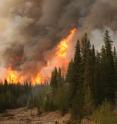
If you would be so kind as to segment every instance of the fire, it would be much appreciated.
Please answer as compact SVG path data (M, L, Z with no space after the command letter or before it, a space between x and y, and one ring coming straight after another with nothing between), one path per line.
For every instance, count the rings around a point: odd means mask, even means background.
M38 84L43 83L44 79L43 81L43 77L39 72L34 78L33 77L31 82L35 85L36 84Z
M65 58L67 56L69 47L70 47L69 43L71 42L73 37L77 30L76 28L73 28L70 33L67 37L60 41L60 43L57 48L58 48L57 51L57 56L63 58Z
M39 73L35 75L33 75L29 78L30 77L22 76L20 73L20 72L14 70L10 67L6 70L6 74L4 79L2 80L6 80L5 79L9 82L7 83L12 83L17 84L15 83L20 83L28 81L28 83L30 82L33 84L31 85L35 85L38 84L43 83L44 80L42 75Z
M45 78L45 75L47 79L50 79L51 75L51 70L52 72L55 67L63 69L62 70L62 74L65 74L67 69L67 67L69 63L73 56L74 50L73 52L74 48L74 47L76 43L75 39L77 38L77 29L75 28L73 28L68 35L69 36L67 36L61 40L57 46L52 52L53 53L51 58L49 60L48 58L47 66L44 67L41 71Z
M41 68L43 69L39 70L41 69L37 69L38 71L34 73L32 72L26 73L19 71L16 70L11 67L8 67L5 72L4 76L0 77L0 79L5 80L5 78L8 82L9 83L14 83L14 84L18 83L22 83L27 82L27 81L32 83L32 85L34 85L38 84L43 83L48 80L50 79L51 75L51 70L52 72L55 67L60 67L64 73L66 71L68 64L71 59L72 56L74 56L70 53L73 53L74 46L73 43L75 35L77 31L77 29L75 28L73 28L68 35L69 36L67 36L60 41L56 48L51 51L52 54L50 59L47 61L47 65Z
M13 68L9 67L7 70L6 76L6 80L10 83L16 83L20 82L21 78L20 78L18 73L17 72L17 71L11 69Z
M20 73L20 72L14 70L10 67L9 67L6 72L6 75L4 79L5 79L9 82L7 83L14 83L14 84L18 83L22 83L23 81L23 83L27 81L28 81L29 84L31 81L32 85L34 85L39 84L43 82L44 80L43 81L43 76L39 73L35 75L32 75L29 79L29 77L22 76Z
M67 51L68 45L65 40L63 40L58 47L59 49L59 51L57 53L59 57L63 57L63 58L67 55Z

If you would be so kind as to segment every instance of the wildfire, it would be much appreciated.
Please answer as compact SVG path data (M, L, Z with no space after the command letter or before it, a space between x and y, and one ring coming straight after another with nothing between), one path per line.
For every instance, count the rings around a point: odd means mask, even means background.
M67 36L61 40L57 46L53 51L52 58L48 60L48 62L47 66L44 67L41 71L45 78L45 74L48 80L49 78L50 80L51 74L50 72L53 71L53 70L55 67L63 69L62 70L62 74L65 74L70 60L72 59L74 51L72 50L74 50L75 42L76 42L75 39L77 35L76 36L77 32L77 29L75 28L73 28L68 35L69 36Z
M36 84L38 84L43 83L44 79L43 81L43 77L39 72L34 78L33 77L31 82L35 85Z
M67 51L68 45L65 40L63 40L58 47L59 49L59 51L57 53L59 57L63 57L63 58L67 55Z
M20 79L18 72L14 70L10 67L7 69L6 78L6 80L10 83L17 83L21 81L21 77Z
M60 43L57 48L58 48L57 51L57 56L63 58L65 58L67 56L69 47L70 47L70 44L69 44L72 40L73 37L77 30L76 28L73 28L70 33L67 37L60 41Z
M8 67L6 70L4 77L0 78L1 79L5 80L5 78L8 82L9 83L15 83L13 84L19 83L23 83L27 81L32 83L32 85L34 85L42 83L45 81L46 81L50 78L51 74L51 71L56 67L61 67L63 72L65 72L67 68L68 64L71 59L71 57L70 53L74 53L72 51L74 47L72 42L77 31L77 29L75 28L70 31L69 35L62 39L55 49L51 52L54 53L52 57L48 60L47 65L40 70L40 68L34 75L33 71L29 76L27 72L27 74L25 74L19 71L14 70L12 67Z
M28 81L28 83L31 82L33 86L34 85L39 84L43 82L44 80L43 81L43 76L39 73L35 75L31 74L33 75L30 77L22 76L20 73L20 72L13 70L10 66L7 70L5 78L8 82L8 83L12 83L17 84L15 83L20 83Z

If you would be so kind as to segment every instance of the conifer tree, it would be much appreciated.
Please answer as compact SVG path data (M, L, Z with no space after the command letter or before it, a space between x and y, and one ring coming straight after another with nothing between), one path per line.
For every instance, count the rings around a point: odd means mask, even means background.
M82 48L83 64L84 69L83 78L84 78L83 83L84 100L84 113L87 114L91 113L93 106L93 99L94 95L93 97L94 91L94 78L95 62L95 53L94 46L92 49L91 46L90 42L87 35L88 34L85 34L82 40L83 45Z
M100 95L102 103L105 99L106 100L110 102L114 103L115 95L116 80L115 75L114 61L112 49L112 41L109 35L109 32L107 30L105 31L104 42L105 44L102 49L101 54L101 77L102 75L101 84L100 91L101 91Z
M115 83L116 86L115 87L116 93L117 91L117 52L115 46L114 49L113 55L114 59L114 63L115 75L116 85Z
M53 72L52 72L50 84L54 91L55 90L56 90L58 86L58 71L56 67Z
M116 83L115 76L114 61L112 50L112 42L113 42L110 37L109 34L109 33L106 29L105 34L104 40L105 42L105 48L106 54L105 61L106 71L105 69L106 73L106 78L107 76L106 80L105 95L106 99L110 101L110 102L114 102L115 96L115 88L116 84L114 83Z
M97 105L101 104L101 98L102 100L101 96L102 98L101 92L102 94L102 85L101 87L102 83L102 74L101 61L100 53L97 53L95 63L95 70L94 83L95 81L94 85L94 89L95 93L94 92L95 98L94 96L95 105Z
M74 60L69 64L69 66L66 80L69 84L69 92L70 92L69 94L70 98L69 96L69 101L71 101L71 102L70 106L73 117L78 116L78 114L80 119L82 116L83 101L83 97L82 88L83 88L82 83L82 76L81 78L82 74L81 75L82 71L81 58L81 50L79 40L76 45Z

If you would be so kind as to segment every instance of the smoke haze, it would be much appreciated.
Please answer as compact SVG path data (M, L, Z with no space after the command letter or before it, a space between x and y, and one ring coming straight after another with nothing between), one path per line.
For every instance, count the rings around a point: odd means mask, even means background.
M1 0L0 5L0 67L6 67L10 66L15 69L24 72L22 73L29 72L34 72L38 69L40 69L47 65L47 61L49 52L53 51L53 50L59 42L62 39L67 36L70 30L75 27L79 29L79 35L83 32L87 32L91 33L92 40L97 39L101 31L108 27L113 33L117 31L117 15L116 17L117 9L117 0ZM100 43L101 39L98 39L97 43Z

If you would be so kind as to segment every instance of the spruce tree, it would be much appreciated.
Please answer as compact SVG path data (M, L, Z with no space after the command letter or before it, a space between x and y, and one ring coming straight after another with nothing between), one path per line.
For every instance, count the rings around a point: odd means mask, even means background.
M58 87L58 71L56 67L53 72L52 72L50 84L53 90L56 90Z
M82 82L82 77L81 79L82 74L80 73L82 73L81 56L80 42L78 41L76 45L74 60L70 63L68 70L66 81L68 82L69 86L69 100L71 104L70 105L71 110L73 117L77 117L75 116L79 117L79 120L82 116L83 104L83 98L82 87L83 89Z
M102 90L101 89L102 99L102 103L105 100L110 101L108 102L114 103L115 98L115 94L116 80L115 76L116 76L115 74L114 61L112 49L112 41L109 35L109 32L107 30L105 31L104 42L105 44L103 48L102 47L101 58L101 66L102 82L102 86L101 84Z
M107 96L105 96L107 99L108 100L111 102L114 102L115 96L115 85L116 87L115 82L116 84L115 76L114 61L113 55L112 52L112 42L113 42L110 37L109 34L110 33L106 30L104 39L105 43L105 46L106 56L105 60L106 64L105 62L106 68L106 76L107 76L106 80L106 84L105 95Z
M94 78L95 62L95 51L94 46L92 49L91 46L90 42L87 35L88 34L85 34L82 40L83 45L82 46L82 50L83 62L82 60L83 64L84 71L83 76L83 84L84 100L84 113L86 114L90 114L93 108L93 99L94 95L93 97L94 91Z
M114 49L113 55L114 59L114 63L115 75L116 84L114 85L116 85L115 88L116 93L117 91L117 54L115 46Z

